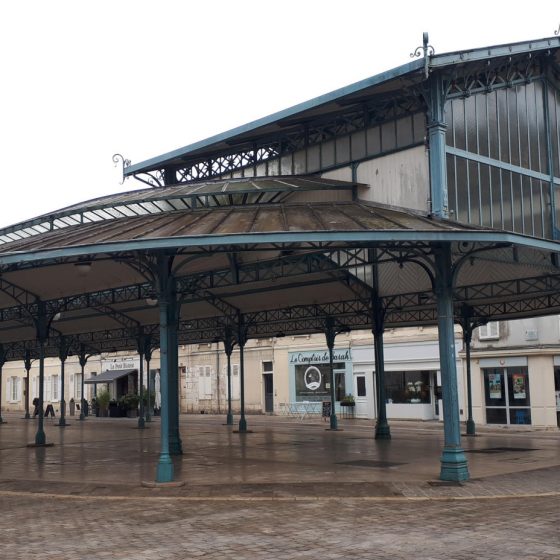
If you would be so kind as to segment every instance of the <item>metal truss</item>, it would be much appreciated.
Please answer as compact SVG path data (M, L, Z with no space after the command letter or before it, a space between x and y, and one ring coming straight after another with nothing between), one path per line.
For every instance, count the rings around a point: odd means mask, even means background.
M219 156L189 159L185 165L177 167L167 167L160 170L135 174L135 178L151 186L160 186L186 183L223 177L242 170L249 169L321 143L362 130L423 111L425 107L423 100L419 99L415 92L404 90L400 97L383 95L372 99L353 99L349 107L343 107L339 113L303 123L296 119L283 121L282 125L286 130L276 134L263 137L249 144L245 143L225 154L221 151Z
M501 58L485 61L477 65L473 65L468 73L463 74L459 73L462 68L456 69L452 75L447 76L448 86L447 99L466 97L480 93L489 93L498 89L509 88L530 83L537 80L543 80L546 76L546 63L544 59L547 55L534 57L534 53L529 53L524 56Z

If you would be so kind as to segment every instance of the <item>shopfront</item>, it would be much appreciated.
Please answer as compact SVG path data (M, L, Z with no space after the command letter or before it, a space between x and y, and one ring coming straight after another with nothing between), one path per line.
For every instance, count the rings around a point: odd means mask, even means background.
M531 416L531 405L527 357L512 357L514 358L490 359L480 359L480 365L483 377L486 418L486 424L516 425L523 424L529 425L532 423Z
M288 352L288 356L290 383L290 400L294 403L317 403L317 408L322 401L330 401L331 395L331 379L329 357L329 352L324 350ZM350 348L344 349L335 349L333 363L335 386L336 412L340 412L339 403L346 395L353 394L352 361Z
M385 364L386 407L388 419L405 419L432 420L441 418L441 379L439 369L439 348L437 342L417 342L412 341L400 343L386 343L384 348ZM353 347L354 361L353 366L355 372L360 371L365 375L366 387L372 396L376 390L376 382L373 346ZM457 361L459 402L463 402L463 391L460 361ZM369 400L367 417L375 419L376 413L374 399ZM460 349L457 345L456 356Z

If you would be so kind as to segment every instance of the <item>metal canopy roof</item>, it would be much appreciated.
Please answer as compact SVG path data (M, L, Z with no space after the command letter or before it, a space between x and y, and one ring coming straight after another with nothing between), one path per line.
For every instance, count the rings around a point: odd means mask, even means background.
M116 380L126 376L132 373L136 373L139 371L136 369L127 369L123 370L107 370L103 372L96 376L93 376L87 379L83 379L85 384L90 384L109 383Z
M212 342L221 338L226 324L236 321L238 311L247 319L249 337L319 332L327 315L352 329L371 327L372 267L377 266L380 297L386 307L386 326L434 324L437 318L433 282L434 273L433 256L441 242L451 243L455 270L456 306L471 305L474 314L484 317L506 318L560 312L560 275L557 263L558 243L493 230L478 228L351 199L353 183L312 180L305 188L317 201L299 201L301 178L279 177L272 181L253 180L235 183L250 194L267 185L285 195L284 202L170 209L133 216L113 216L71 224L0 244L0 341L7 349L8 359L21 359L26 351L36 354L35 330L31 318L41 301L53 319L45 354L55 356L62 336L71 341L74 349L83 344L91 352L135 350L139 332L151 337L152 345L158 346L159 310L153 304L154 278L150 270L155 254L162 251L172 256L181 310L179 342ZM100 199L60 211L57 216L85 213L92 208L135 203L141 195L140 191ZM150 196L172 196L207 189L206 184L148 190ZM225 181L207 187L219 193L229 190ZM339 200L340 193L348 193L348 200Z
M286 131L290 127L339 113L352 104L360 104L367 98L398 96L415 84L421 83L425 78L425 60L419 59L409 63L352 84L260 119L211 137L125 168L124 175L129 176L152 171L169 166L179 166L189 159L205 157L218 153L226 153L231 150L232 146L250 142L257 138ZM556 36L537 40L520 42L434 55L428 57L427 66L430 71L452 69L454 74L469 73L475 68L482 68L490 60L509 60L548 52L556 64L560 64L560 37Z

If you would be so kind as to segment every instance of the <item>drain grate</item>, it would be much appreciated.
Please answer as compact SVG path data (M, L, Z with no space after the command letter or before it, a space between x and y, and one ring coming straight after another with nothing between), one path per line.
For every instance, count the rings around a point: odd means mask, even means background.
M482 453L491 454L513 452L520 452L537 451L540 449L534 448L530 448L508 447L493 447L494 448L464 450L465 452L472 453Z
M371 460L355 460L353 461L340 462L336 464L353 466L375 468L390 468L400 466L407 463L392 462Z

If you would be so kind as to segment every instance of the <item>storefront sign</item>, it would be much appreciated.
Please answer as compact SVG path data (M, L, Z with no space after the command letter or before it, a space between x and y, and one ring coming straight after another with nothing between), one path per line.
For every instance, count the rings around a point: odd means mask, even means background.
M312 352L299 352L290 354L290 364L300 364L329 363L329 351L314 351ZM333 362L347 362L352 360L350 349L344 350L333 350Z
M134 358L123 358L116 360L106 360L102 361L102 370L105 371L125 370L130 369L139 369L139 360L135 360Z

